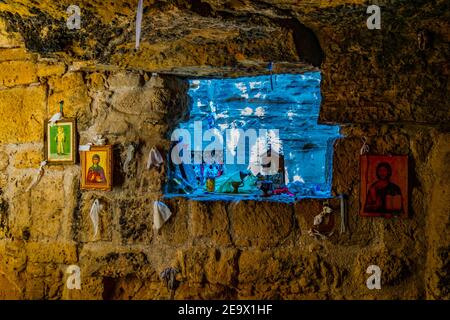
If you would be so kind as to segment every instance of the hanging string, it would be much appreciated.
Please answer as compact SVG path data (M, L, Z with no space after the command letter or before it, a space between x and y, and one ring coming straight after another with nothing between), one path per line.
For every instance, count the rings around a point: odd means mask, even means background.
M64 101L60 101L60 113L63 118L64 116L63 108L64 102Z
M99 199L96 199L93 203L91 207L90 213L90 217L93 224L94 230L94 237L96 236L98 232L99 220L100 204Z
M341 194L339 195L340 201L340 215L341 219L340 228L340 234L346 233L347 231L347 209L346 196L345 194Z
M273 62L270 62L268 66L268 70L270 71L270 79L271 89L273 92Z
M370 149L368 144L367 143L367 139L364 135L361 139L363 143L363 144L360 150L360 155L362 155L369 152Z
M42 163L41 161L40 167L38 173L26 190L27 193L29 191L38 184L42 177L44 173L44 168L47 164L47 161L43 161Z
M136 49L139 49L140 43L141 31L142 25L143 7L143 0L139 0L137 9L136 20Z

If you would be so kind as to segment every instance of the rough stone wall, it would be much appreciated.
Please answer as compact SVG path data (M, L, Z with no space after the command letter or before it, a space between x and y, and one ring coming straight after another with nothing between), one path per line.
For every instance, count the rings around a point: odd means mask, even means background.
M91 11L94 16L78 38L63 36L53 37L51 32L32 33L30 26L50 20L56 31L65 28L53 1L43 1L36 7L24 0L12 7L0 2L0 42L0 298L38 299L166 299L170 295L158 276L162 269L172 266L180 269L180 284L174 298L381 299L450 298L450 213L449 209L450 115L448 103L448 11L444 9L445 1L411 1L406 4L395 0L382 11L382 31L367 31L364 1L310 1L300 4L290 1L194 1L195 6L186 5L184 1L169 1L162 5L151 4L146 14L165 13L143 32L145 43L141 53L134 53L126 41L111 44L110 33L97 32L91 44L87 38L97 18L99 30L107 30L110 25L119 26L117 32L133 33L126 17L134 14L122 1L115 10L101 11L96 4ZM298 45L297 33L307 32L301 27L280 28L287 20L298 19L315 33L325 56L320 68L323 73L321 122L341 123L344 137L336 142L333 165L333 192L349 194L349 233L340 236L338 220L335 233L326 241L313 240L307 233L313 218L321 210L322 200L303 200L294 205L262 202L195 202L180 198L166 201L174 214L157 235L152 231L151 202L160 198L165 172L145 169L148 151L154 146L168 150L167 134L176 122L187 114L186 84L183 79L168 75L152 76L151 71L198 75L266 73L262 66L273 60L305 68L302 59L317 51ZM65 114L77 118L80 143L86 143L96 134L103 133L114 146L115 166L115 184L112 192L79 191L79 165L48 167L40 183L31 192L25 192L43 158L43 121L56 112L59 100L65 100ZM410 170L410 217L405 220L359 218L359 152L362 136L366 137L373 153L409 154ZM382 268L382 290L367 290L365 270L372 263ZM67 266L72 263L81 267L82 290L68 290L65 284ZM88 211L94 198L101 199L100 232L94 239ZM423 51L417 48L417 30L429 29L433 37L429 48ZM132 143L137 156L124 168L126 150ZM163 28L171 18L178 23L177 33ZM188 18L203 22L203 31L186 22ZM288 40L271 43L266 39L279 39L282 33ZM252 33L233 33L246 26ZM259 24L259 42L252 38ZM330 204L338 211L339 204L334 199ZM172 38L164 38L164 34L177 35Z
M187 83L183 80L168 76L162 77L141 73L97 71L85 72L61 62L41 58L28 52L9 38L4 47L11 43L12 48L1 48L1 71L0 110L2 122L0 133L1 206L0 219L0 298L52 299L61 298L100 298L112 295L103 289L118 277L139 277L153 281L161 291L158 275L163 265L157 258L150 260L149 244L153 243L151 201L160 198L164 171L145 170L149 150L155 146L163 151L168 147L167 133L177 121L187 114ZM114 190L110 192L81 192L79 188L80 165L48 166L40 183L28 193L26 189L36 174L43 157L43 121L58 111L59 100L64 100L65 117L76 117L80 144L87 144L97 134L102 133L114 147ZM65 269L73 263L82 268L83 292L68 292L65 283ZM88 212L94 198L99 198L102 205L99 234L95 239ZM132 144L136 151L132 161L125 167L126 150ZM158 253L159 260L165 256Z

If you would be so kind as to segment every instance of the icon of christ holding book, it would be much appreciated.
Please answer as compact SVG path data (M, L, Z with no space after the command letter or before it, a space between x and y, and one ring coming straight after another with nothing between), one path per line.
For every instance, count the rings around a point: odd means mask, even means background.
M382 214L401 214L403 209L402 204L402 193L400 187L396 184L390 181L392 174L392 168L387 162L380 162L376 168L376 176L378 180L371 185L368 192L364 209L367 212L376 212Z

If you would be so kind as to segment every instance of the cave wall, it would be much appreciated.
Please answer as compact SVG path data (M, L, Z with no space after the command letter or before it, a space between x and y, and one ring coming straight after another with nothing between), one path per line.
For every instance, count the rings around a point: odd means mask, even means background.
M193 1L146 2L148 18L160 13L143 32L143 46L140 51L133 51L131 18L135 12L123 1L116 1L116 7L103 11L98 3L86 8L91 16L79 34L64 34L64 3L20 1L13 5L0 3L0 285L0 298L40 299L166 299L170 295L158 274L166 267L178 267L180 284L174 298L333 299L448 299L450 295L449 265L450 241L449 183L450 143L448 93L449 18L443 1L412 1L407 4L396 2L382 8L383 28L375 31L365 28L366 16L363 1L310 2L301 5L287 1ZM330 239L322 241L311 238L307 232L324 201L309 199L293 204L259 202L198 202L181 199L164 200L174 214L157 234L152 229L152 200L161 199L165 170L146 169L148 151L155 146L165 151L169 145L166 134L188 113L187 84L181 76L229 76L267 73L266 65L275 60L275 72L312 70L317 62L323 74L320 122L341 124L343 137L336 142L333 163L333 192L349 194L349 232L339 234L339 220ZM97 134L103 134L114 147L114 187L112 192L80 191L80 165L48 166L40 183L30 191L25 192L43 159L43 121L58 111L59 100L65 100L65 116L77 118L80 144L88 143ZM402 221L359 217L359 153L364 135L373 153L409 154L410 178L410 217ZM81 267L82 290L67 290L65 269L72 263ZM380 265L382 272L382 290L368 290L366 268L372 264ZM94 238L89 216L90 205L96 197L102 202L99 234ZM417 47L417 31L427 29L432 39L425 51ZM132 161L125 166L126 152L131 144L136 151ZM320 43L321 50L300 41L299 36ZM337 213L340 204L333 199L330 203ZM32 26L46 26L47 31L33 30ZM117 41L109 32L122 35ZM89 32L94 27L103 32Z

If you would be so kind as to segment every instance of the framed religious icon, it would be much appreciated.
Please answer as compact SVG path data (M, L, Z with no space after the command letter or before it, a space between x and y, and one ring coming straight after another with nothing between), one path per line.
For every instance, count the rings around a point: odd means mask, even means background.
M408 213L408 157L405 155L396 156L382 155L364 155L360 157L361 178L360 191L360 215L368 217L383 217L387 218L398 217L407 217Z
M81 167L82 171L81 180L81 189L88 190L99 190L110 191L112 188L112 174L113 168L112 149L112 145L105 145L103 146L91 146L89 151L84 151L80 152Z
M63 119L65 120L60 120L52 124L46 121L44 125L44 150L45 158L48 164L74 164L76 161L76 147L77 143L76 130L76 121L73 119Z

